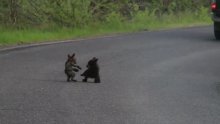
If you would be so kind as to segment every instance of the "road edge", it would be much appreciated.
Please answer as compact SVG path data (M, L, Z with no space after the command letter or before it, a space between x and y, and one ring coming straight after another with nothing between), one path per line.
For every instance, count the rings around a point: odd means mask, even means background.
M34 43L18 45L10 46L0 47L0 53L5 52L20 50L34 47L49 45L57 44L66 43L81 41L90 40L106 38L116 37L124 35L124 36L129 35L134 33L149 32L155 32L166 31L179 30L184 29L201 28L210 26L212 25L203 25L201 26L194 26L182 27L166 29L153 30L147 31L141 31L125 33L115 33L115 34L113 33L108 35L98 36L82 38L76 39L62 40L52 41L44 42Z

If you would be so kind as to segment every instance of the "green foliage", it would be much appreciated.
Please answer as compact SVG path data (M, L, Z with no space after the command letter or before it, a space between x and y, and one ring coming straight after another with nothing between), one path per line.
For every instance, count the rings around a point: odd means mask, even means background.
M80 26L84 25L88 23L91 17L89 11L88 12L88 7L90 2L87 0L80 0L82 1L76 0L37 0L39 1L32 0L24 1L23 5L24 3L23 9L27 18L28 18L30 23L38 25L42 25L44 26L49 24L50 25L56 25L60 26L73 27Z
M123 32L155 29L159 28L176 27L192 24L210 24L211 21L208 15L209 9L209 2L206 0L0 0L0 32L1 30L0 39L0 45L5 44L26 43L34 41L66 39L67 38L74 38L84 36L88 36L113 32Z
M171 14L166 14L160 17L160 19L155 15L148 10L142 11L138 11L131 21L121 21L123 17L120 14L113 12L106 17L106 22L98 23L94 25L90 25L82 28L78 27L74 28L75 29L62 27L50 27L50 29L34 29L32 28L20 30L15 30L12 28L4 27L0 27L0 46L2 45L19 44L36 42L45 41L60 40L78 38L83 37L94 36L112 33L128 32L137 31L142 31L160 29L176 27L191 26L205 24L211 24L211 19L207 14L208 8L203 7L196 13L192 13L191 11L187 11L177 14L179 15Z
M68 27L72 27L72 28L88 26L92 23L102 22L108 22L109 24L109 19L117 15L118 18L116 20L112 19L113 23L116 21L129 21L133 19L139 11L149 10L149 14L153 14L160 18L164 15L174 14L179 15L177 14L185 11L198 12L202 7L206 8L209 4L207 0L0 0L0 25L12 26L19 28L33 27L44 28L50 28L51 26Z

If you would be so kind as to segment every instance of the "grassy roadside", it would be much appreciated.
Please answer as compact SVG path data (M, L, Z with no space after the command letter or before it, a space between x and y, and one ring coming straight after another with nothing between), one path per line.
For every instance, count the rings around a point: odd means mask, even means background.
M173 28L193 26L204 25L210 25L212 22L206 10L204 10L199 13L184 12L177 15L172 14L159 17L150 14L146 12L141 12L137 13L133 20L128 21L124 22L120 19L119 15L113 13L108 19L107 22L103 23L89 25L82 28L74 28L76 29L68 28L63 28L54 27L51 29L43 29L31 28L19 30L11 29L0 27L0 46L16 45L21 44L25 44L50 41L57 40L74 39L78 38L96 36L105 35L114 33L133 32L147 30L155 30Z

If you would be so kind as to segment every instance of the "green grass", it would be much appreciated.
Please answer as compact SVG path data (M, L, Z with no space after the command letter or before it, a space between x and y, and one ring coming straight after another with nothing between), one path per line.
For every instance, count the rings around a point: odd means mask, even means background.
M132 32L147 30L153 30L173 28L190 26L203 25L210 25L212 22L206 8L202 8L199 13L185 12L181 13L177 15L172 14L160 16L159 18L154 15L150 14L147 12L140 12L135 16L133 20L122 22L119 15L115 14L110 15L107 22L103 23L89 25L82 28L74 28L76 29L68 28L62 28L54 27L50 29L45 29L31 28L19 30L11 28L0 27L0 46L15 45L20 44L24 44L40 42L44 42L56 40L76 39L78 38L96 36L111 34L113 33Z

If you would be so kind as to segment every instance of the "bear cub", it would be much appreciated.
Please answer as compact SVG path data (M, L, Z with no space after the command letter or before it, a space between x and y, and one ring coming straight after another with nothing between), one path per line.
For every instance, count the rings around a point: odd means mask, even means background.
M81 71L81 67L77 65L75 55L75 53L74 53L71 55L68 54L68 57L66 62L65 63L65 70L64 71L67 77L67 81L70 82L68 81L72 81L76 82L76 80L74 79L76 75L76 71L77 73L80 69Z
M100 83L101 82L100 79L99 71L98 58L94 57L92 59L88 61L87 67L87 71L86 69L85 72L80 75L84 77L83 82L87 82L88 77L89 78L93 78L95 83Z

